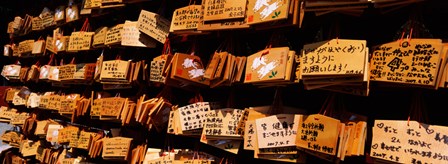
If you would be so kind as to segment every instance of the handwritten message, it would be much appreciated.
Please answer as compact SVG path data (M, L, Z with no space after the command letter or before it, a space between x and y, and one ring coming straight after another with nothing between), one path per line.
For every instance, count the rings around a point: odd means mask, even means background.
M247 150L254 150L255 147L254 144L257 144L257 138L256 127L255 120L249 120L244 124L246 124L244 134L244 149Z
M198 25L199 22L202 16L202 6L200 5L192 5L177 9L174 11L172 19L170 28L170 32L172 32L180 30L197 29Z
M105 43L106 35L106 34L108 31L108 27L100 27L100 28L96 30L94 35L93 38L93 46L95 46L100 45Z
M164 43L167 36L168 36L170 27L170 22L161 16L151 12L143 10L141 10L141 12L139 16L137 26L139 30L153 38L162 43Z
M62 100L61 101L61 107L59 111L59 113L72 114L76 107L76 100L74 99L64 99Z
M302 123L299 126L297 131L298 131L296 143L298 147L309 149L314 151L332 155L336 154L338 136L339 132L338 126L335 126L340 124L340 121L323 115L316 114L314 115L310 115L306 117L304 115Z
M42 17L42 25L44 28L49 27L55 24L54 19L54 15L49 13L45 14Z
M241 137L241 135L237 133L238 126L241 121L243 110L237 109L216 109L218 110L214 110L208 111L205 115L206 117L204 127L204 132L206 136L226 136Z
M32 52L34 44L34 40L26 40L21 42L20 41L18 48L19 46L19 53L27 53Z
M103 98L102 103L101 112L101 116L119 116L124 105L126 99L124 98L115 97L113 98Z
M197 29L201 31L211 31L215 30L234 29L240 29L249 28L249 26L247 23L247 17L239 19L235 19L216 21L209 21L205 22L202 18L200 21ZM206 0L202 1L202 8L201 15L204 15L205 5L206 7Z
M398 41L381 45L375 49L372 55L370 69L370 79L376 81L384 81L411 84L435 86L439 67L440 65L440 56L442 48L442 43L440 39L414 39L402 42Z
M93 117L99 117L101 114L103 99L95 99L91 108L90 112L90 116Z
M123 28L121 36L122 36L121 45L126 46L145 47L153 48L156 47L157 41L146 36L141 34L137 27L137 22L131 22L127 21L123 26Z
M42 20L40 17L33 17L32 22L32 29L33 31L45 29L44 28L42 24L43 21Z
M209 103L210 102L200 102L188 105L178 108L181 126L182 131L189 130L198 129L203 128L203 125L206 120L207 117L205 115L207 112L211 110Z
M106 34L105 43L103 44L108 45L113 44L120 43L122 38L121 37L121 32L123 29L123 24L119 24L109 29Z
M224 19L243 18L245 17L246 6L247 2L246 0L223 0L219 1L213 0L205 0L204 13L204 21L220 20Z
M72 80L74 78L74 74L76 71L76 65L74 64L69 64L67 65L59 66L59 80Z
M126 157L129 151L130 146L132 139L132 138L119 137L115 137L113 138L104 138L103 141L103 150L102 154L103 158L106 157Z
M89 50L91 45L92 37L94 34L94 32L86 32L80 31L82 32L72 32L72 33L69 40L68 51L87 50Z
M352 74L363 74L365 66L365 59L367 54L366 41L364 40L331 39L333 40L304 45L302 60L302 75L329 75Z
M107 79L118 79L125 80L127 76L129 65L129 61L117 60L113 60L111 61L107 61L103 62L101 69L100 80Z
M373 131L373 135L370 155L375 158L401 163L423 163L448 163L448 154L446 151L448 148L448 132L447 134L448 127L423 124L415 121L409 121L381 120L375 120Z
M78 133L79 129L76 127L71 126L67 127L64 128L60 129L59 130L58 139L58 143L67 143L73 141L75 141L76 142L78 138Z
M76 146L77 148L84 149L88 149L91 142L90 138L94 136L93 135L96 133L82 131L81 132L78 139Z
M295 146L296 137L297 133L298 125L302 119L302 115L282 114L278 115L262 118L255 120L257 132L258 148L271 148L278 147Z
M150 66L150 81L157 82L161 82L161 83L165 82L165 77L163 75L163 70L165 66L166 62L166 61L159 57L156 57L155 59L151 61Z

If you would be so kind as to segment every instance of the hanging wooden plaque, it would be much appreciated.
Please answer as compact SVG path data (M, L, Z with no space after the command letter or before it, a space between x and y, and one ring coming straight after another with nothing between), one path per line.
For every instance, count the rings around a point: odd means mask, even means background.
M68 6L65 10L66 16L66 22L71 22L79 19L79 13L78 6L76 5L70 5L72 6Z
M198 23L201 19L202 15L202 6L200 5L191 5L177 9L174 11L172 19L170 28L170 32L172 32L182 30L192 30L197 29L198 25Z
M435 87L437 81L437 77L440 65L440 61L442 49L442 41L439 39L410 39L412 40L398 41L384 44L377 47L373 52L370 64L370 80L376 81L391 82L433 87Z
M448 127L442 126L422 124L416 121L383 120L375 120L373 127L373 132L372 143L370 151L370 155L371 157L396 163L446 163L448 156L446 150L448 148L447 141L448 134L447 133Z
M365 58L367 50L365 40L331 39L333 40L304 45L302 59L301 67L303 76L310 75L335 75L356 74L354 75L364 74L365 62Z
M60 6L55 9L54 20L56 22L64 20L66 15L65 12L65 8L64 6Z
M89 50L91 45L92 37L94 34L94 32L87 32L81 31L79 32L72 32L72 33L69 40L68 51Z
M169 33L170 25L170 21L169 21L157 14L145 10L141 10L141 12L139 16L137 26L139 30L153 38L162 43L164 43Z
M43 26L42 23L42 19L39 17L33 17L32 22L32 30L35 31L41 30L45 28Z
M95 33L93 37L93 41L92 45L96 47L97 46L104 44L106 36L107 30L108 32L108 27L102 27L98 28L95 32Z
M247 23L250 25L255 24L272 21L287 19L289 11L290 0L270 0L272 1L264 0L248 0L248 4L247 15L248 19Z
M129 61L117 60L114 60L110 61L104 61L101 68L100 80L122 80L126 80L127 78L130 63Z
M123 24L118 24L111 28L109 28L106 34L106 36L104 44L107 45L117 44L121 42L122 41L122 37L121 35L123 28Z
M225 0L221 1L211 0L204 0L204 21L213 21L227 19L244 18L245 16L247 1L245 0Z
M339 130L337 125L339 125L340 121L336 119L325 116L318 114L306 116L303 117L303 123L298 127L297 134L296 145L301 148L307 149L326 154L332 155L336 155L337 149L337 145Z
M287 60L289 51L289 47L281 47L279 48L271 48L260 51L252 55L247 58L246 71L244 83L250 83L271 80L285 79Z

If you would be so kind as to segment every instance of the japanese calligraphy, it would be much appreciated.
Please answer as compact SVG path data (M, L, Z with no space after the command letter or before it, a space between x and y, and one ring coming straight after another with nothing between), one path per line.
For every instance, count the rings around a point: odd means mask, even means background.
M115 137L113 138L104 138L103 143L103 150L102 154L103 158L106 157L126 157L129 151L130 146L132 139L132 138L119 137Z
M105 43L103 44L108 45L113 44L120 43L122 38L121 37L121 32L123 29L123 24L119 24L111 28L109 28L106 34Z
M140 33L142 33L138 30L137 26L137 22L134 22L126 21L124 25L123 24L123 28L121 36L121 45L126 46L145 47L155 48L157 42L154 40L147 37L143 37Z
M107 61L103 62L101 69L100 80L105 79L126 79L128 71L129 66L129 62L127 61L117 60L113 60L111 61Z
M214 110L208 111L205 115L206 117L204 125L204 129L205 135L218 136L231 136L240 137L242 136L237 133L238 126L241 121L243 110L237 109L216 109L218 110Z
M205 116L207 112L211 110L210 106L208 102L199 102L192 104L188 105L178 108L181 126L182 131L188 130L199 129L203 128L203 125L206 120L207 117Z
M225 19L243 18L245 17L246 5L246 0L205 0L204 13L204 21L220 20Z
M69 65L64 65L59 67L59 80L72 80L74 78L74 74L76 70L76 65L74 64L67 64Z
M373 128L373 135L370 155L375 158L386 160L399 163L411 163L415 164L434 163L444 163L448 162L448 153L445 152L448 147L448 138L447 127L441 126L428 125L413 121L378 120L375 120Z
M255 121L253 120L249 120L251 121L246 121L245 125L244 138L244 149L247 150L254 150L254 143L255 145L257 141L256 140L257 138Z
M157 82L165 82L165 77L161 74L163 74L163 69L166 63L166 60L164 60L161 58L153 58L155 59L151 61L150 68L150 81Z
M258 148L271 148L278 147L295 146L295 142L296 138L298 125L300 122L302 115L282 114L278 115L262 118L255 120L256 124L258 143Z
M93 37L93 41L92 45L95 46L102 44L104 44L106 36L107 30L108 32L108 27L102 27L98 28L95 32L95 33Z
M298 131L296 142L298 147L299 147L327 154L334 155L336 154L337 145L339 130L338 126L334 126L340 124L340 120L317 114L313 114L303 118L303 122L298 125Z
M303 55L301 59L302 71L302 75L329 75L352 74L364 74L365 70L365 60L367 56L366 40L356 40L336 39L333 40L304 45Z
M148 35L158 41L162 43L164 43L166 38L169 34L170 22L161 16L154 13L143 10L142 10L138 19L138 21L137 26L140 31Z
M375 49L372 55L370 66L370 80L383 81L432 86L436 85L436 80L440 63L440 56L442 48L442 43L440 39L414 39L402 42L400 46L400 41L393 42L381 45Z
M92 36L94 35L94 32L86 32L83 31L79 32L72 32L72 33L69 40L68 51L87 50L89 50L91 45Z
M174 11L172 20L170 28L170 32L173 32L179 30L197 29L198 25L199 22L202 17L202 6L200 5L192 5L177 9Z

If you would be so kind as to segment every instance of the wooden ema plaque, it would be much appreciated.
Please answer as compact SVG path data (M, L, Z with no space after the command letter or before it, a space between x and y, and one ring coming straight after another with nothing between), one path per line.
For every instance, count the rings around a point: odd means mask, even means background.
M245 0L226 0L222 1L208 0L204 0L204 16L203 20L206 21L213 21L227 19L244 18L245 16L247 1Z
M310 44L304 45L303 51L303 55L301 60L302 76L313 75L331 75L360 74L364 74L365 58L367 50L365 40L332 39L333 40L326 41Z
M296 141L297 127L301 124L300 120L302 120L302 115L284 114L272 116L256 119L255 122L257 132L258 148L271 148L280 147L295 146ZM278 131L279 135L276 135Z
M42 23L42 19L39 17L33 17L32 22L32 30L35 31L41 30L45 28L43 26Z
M373 128L373 135L370 156L374 158L399 163L446 163L448 160L448 156L447 152L448 146L447 142L448 138L448 134L447 133L448 127L433 125L429 125L413 121L383 120L375 120Z
M127 157L130 147L132 139L132 138L119 137L116 137L112 138L104 138L103 141L103 148L102 157L105 158L123 158Z
M318 114L313 115L305 116L303 118L302 124L298 126L296 144L298 147L330 155L336 155L337 149L337 145L339 130L337 125L339 125L340 121L336 119L325 116Z
M106 34L108 30L108 27L102 27L98 28L95 32L95 33L93 37L93 41L92 45L94 46L98 46L104 44L105 42Z
M175 78L181 80L195 84L205 85L209 85L210 81L210 80L203 77L205 70L204 66L201 61L200 57L192 55L180 53L176 53L173 58L173 66L171 76L171 78Z
M126 21L123 26L122 32L121 35L121 45L124 46L142 47L155 48L157 44L157 41L145 35L141 34L137 27L137 22L134 22Z
M19 46L19 53L21 54L28 53L32 52L34 44L34 40L27 40L20 42L18 48Z
M157 14L148 11L142 10L139 16L137 26L139 30L147 35L148 35L161 43L164 43L167 36L168 36L170 27L170 21L169 21Z
M374 50L370 64L370 80L376 81L400 83L424 86L429 87L435 87L437 79L437 76L440 65L440 61L442 49L442 41L439 39L413 39L411 40L397 41L381 45Z
M197 29L199 21L201 20L202 14L202 6L200 5L192 5L184 7L175 10L173 14L173 15L170 28L170 32L178 31L183 30L192 30Z
M247 24L251 25L253 24L257 24L265 22L275 21L280 20L287 19L288 17L289 10L290 0L269 0L271 1L265 0L248 0L247 15L248 19Z
M126 81L130 63L129 61L117 60L113 60L111 61L104 61L101 68L100 80L111 80Z
M285 77L287 60L289 51L289 47L282 47L280 48L272 48L260 51L248 57L246 67L246 73L244 83L251 83L269 80L273 80L284 79Z
M72 33L69 40L68 51L74 51L85 50L89 50L91 45L92 39L93 34L94 36L94 32L87 32L82 31L78 32L72 32Z
M123 109L126 99L127 98L112 97L114 98L103 98L101 106L101 110L100 112L101 116L106 116L117 117L121 114L121 110Z
M242 29L249 28L249 26L247 23L247 17L242 18L238 19L226 19L218 21L204 21L203 16L199 22L197 30L204 31L224 30L227 29ZM206 14L203 11L205 10L206 0L202 1L202 15Z
M109 45L121 43L122 39L121 33L122 33L123 28L123 24L119 24L111 28L109 28L106 34L105 42L104 43L105 45Z
M208 138L206 139L220 138L224 139L226 137L231 137L235 139L242 139L242 137L241 133L238 133L239 124L241 120L243 114L243 110L238 109L234 109L228 108L230 109L220 109L207 111L205 115L206 117L203 129L203 134Z

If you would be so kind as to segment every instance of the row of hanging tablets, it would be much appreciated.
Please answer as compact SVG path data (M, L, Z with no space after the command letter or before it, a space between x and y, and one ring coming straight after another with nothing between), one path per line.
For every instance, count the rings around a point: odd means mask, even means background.
M300 79L303 83L306 90L320 89L351 94L367 96L369 92L370 81L383 82L388 85L420 87L436 89L440 87L445 87L447 82L445 57L448 49L439 39L416 39L392 42L376 47L369 57L369 49L365 40L332 39L327 41L304 45L303 50L299 54L287 47L267 48L249 56L236 56L231 52L216 50L207 66L202 63L199 56L180 53L170 54L170 50L164 50L162 55L154 58L151 63L150 76L150 81L166 83L175 86L209 86L213 88L219 86L226 86L240 82L248 83L262 87L273 86L282 86L299 82Z

